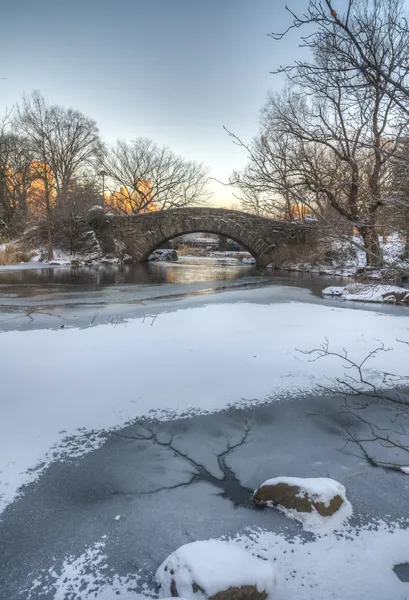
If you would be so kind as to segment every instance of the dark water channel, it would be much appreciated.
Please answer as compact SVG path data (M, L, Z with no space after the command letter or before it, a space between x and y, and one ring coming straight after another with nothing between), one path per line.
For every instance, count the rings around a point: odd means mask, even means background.
M8 305L13 298L35 298L41 296L55 299L74 295L95 297L99 291L102 303L113 301L113 294L116 301L124 301L124 293L137 292L150 286L156 289L154 296L158 297L158 286L162 286L167 296L211 289L215 291L233 287L250 287L275 284L308 289L319 296L323 288L329 285L341 285L347 282L347 278L329 277L307 273L278 272L267 269L261 270L254 266L231 261L209 260L181 260L177 263L147 263L129 266L99 266L74 268L67 266L54 266L42 265L37 268L31 267L25 269L19 266L15 269L0 269L0 306Z

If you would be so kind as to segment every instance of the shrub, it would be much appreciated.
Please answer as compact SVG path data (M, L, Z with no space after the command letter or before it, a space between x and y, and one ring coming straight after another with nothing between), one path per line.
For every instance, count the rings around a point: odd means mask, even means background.
M29 262L34 254L33 252L32 252L17 248L12 245L8 245L2 250L0 250L0 265L8 265L17 264L23 262Z

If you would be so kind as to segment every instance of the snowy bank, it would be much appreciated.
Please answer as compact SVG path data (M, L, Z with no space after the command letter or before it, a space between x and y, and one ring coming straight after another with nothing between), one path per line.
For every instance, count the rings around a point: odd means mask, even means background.
M275 507L286 514L290 518L300 521L306 530L313 530L324 527L334 530L352 515L352 507L346 497L346 491L344 486L335 480L328 478L311 478L277 477L265 481L254 493L253 499L256 505Z
M271 563L257 558L233 542L210 540L195 542L184 545L170 555L162 564L157 571L156 578L159 585L161 597L178 596L192 599L217 598L217 594L223 593L223 600L233 599L239 588L246 587L246 597L250 600L264 600L273 593L276 579L275 569Z
M285 271L308 272L331 276L352 277L362 276L366 279L381 280L399 280L403 270L409 273L409 259L402 258L405 247L404 241L397 234L386 237L379 236L379 241L385 265L381 268L367 267L366 254L362 246L362 241L357 235L350 238L325 240L315 249L311 249L310 255L297 257L291 260L281 261L278 265L270 264L268 268L278 268Z
M409 305L409 289L396 286L376 284L354 284L343 287L333 286L325 288L322 292L322 296L337 296L347 300L366 302L385 303L389 303Z

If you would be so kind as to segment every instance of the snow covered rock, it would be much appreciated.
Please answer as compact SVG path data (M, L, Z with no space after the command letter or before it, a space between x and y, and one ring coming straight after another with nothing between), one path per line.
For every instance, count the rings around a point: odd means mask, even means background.
M104 210L104 207L101 205L94 205L89 209L88 213L91 214L93 214L102 212L103 214Z
M345 287L335 286L325 288L322 292L322 296L343 296L344 293L346 289Z
M396 286L376 284L351 284L345 287L330 287L323 289L322 296L339 296L346 300L352 300L366 302L405 304L409 305L409 289Z
M151 261L166 261L173 262L178 261L178 254L176 250L172 249L157 249L149 256L148 260Z
M272 564L254 556L233 542L209 540L195 542L184 545L170 555L157 570L156 577L157 581L160 586L160 594L163 599L169 596L196 600L200 599L225 600L265 600L270 597L274 590L276 578L274 568Z
M254 257L250 257L250 258L245 257L240 261L244 264L256 264L256 259Z
M254 492L253 499L255 504L261 506L273 506L286 513L290 518L294 518L304 523L306 529L313 529L325 523L326 520L337 514L337 522L341 522L352 514L352 508L346 497L346 491L344 486L335 480L328 478L306 478L278 477L266 481Z

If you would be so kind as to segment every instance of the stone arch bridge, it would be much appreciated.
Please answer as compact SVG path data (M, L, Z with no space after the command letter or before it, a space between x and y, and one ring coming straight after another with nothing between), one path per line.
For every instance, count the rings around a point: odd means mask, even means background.
M304 244L314 228L308 225L296 224L275 220L238 211L214 208L181 208L130 216L105 215L105 225L104 229L108 229L114 238L123 241L128 252L136 262L145 262L154 250L168 241L183 234L202 232L220 234L237 242L250 252L260 266L265 266L274 261L274 255L279 247L288 244Z

